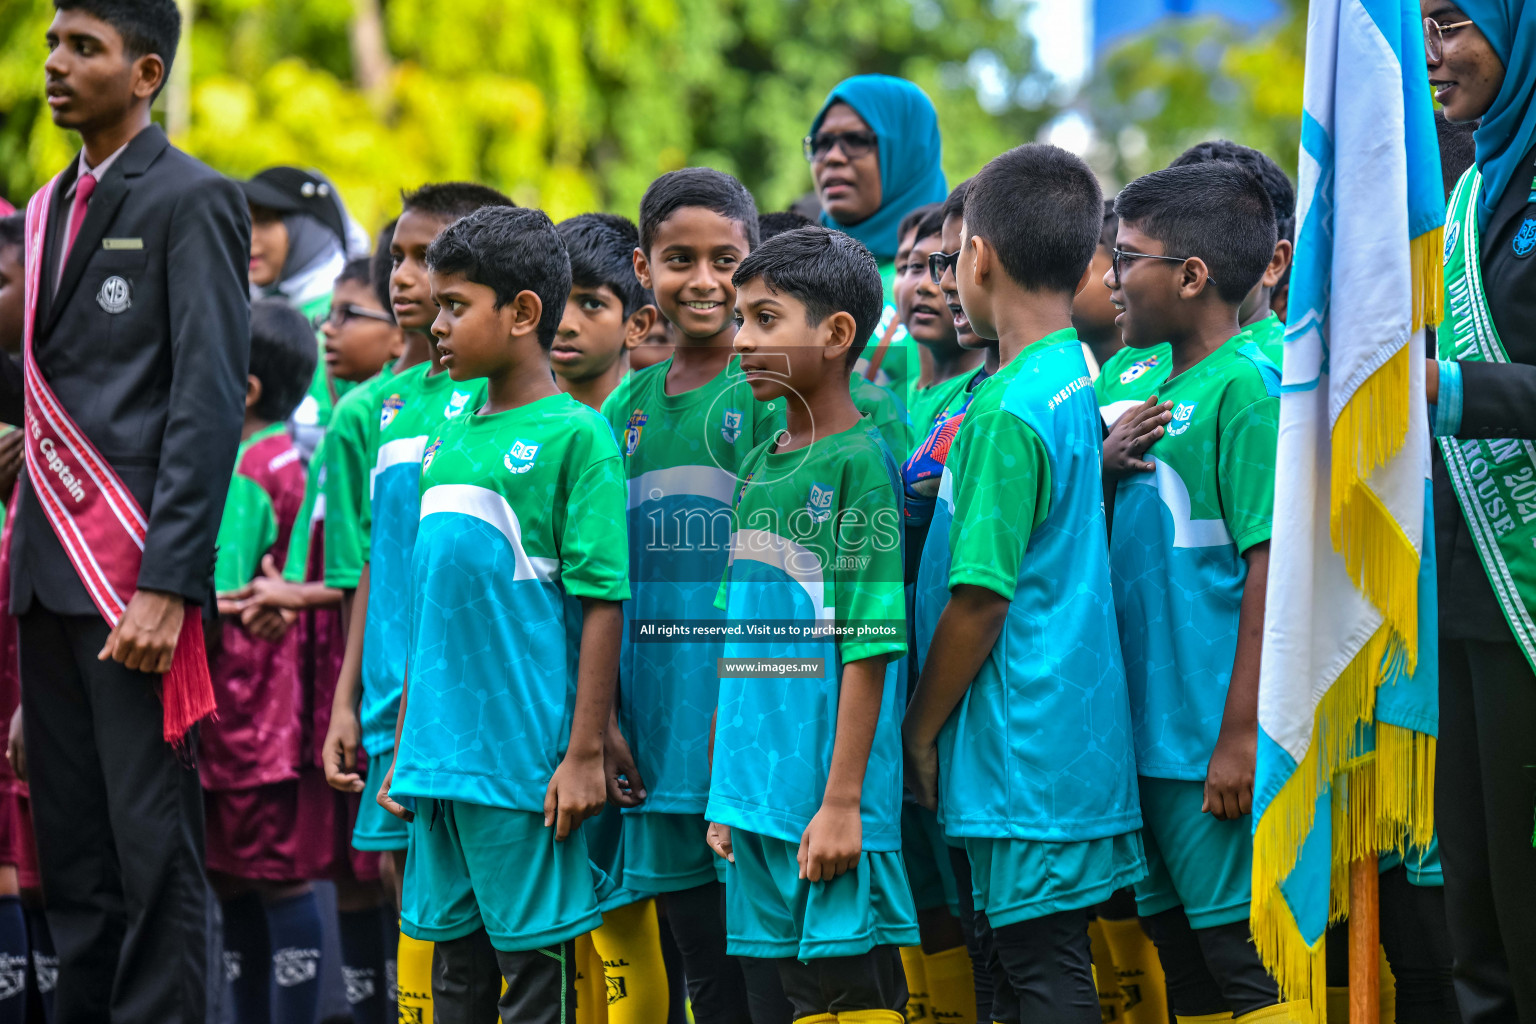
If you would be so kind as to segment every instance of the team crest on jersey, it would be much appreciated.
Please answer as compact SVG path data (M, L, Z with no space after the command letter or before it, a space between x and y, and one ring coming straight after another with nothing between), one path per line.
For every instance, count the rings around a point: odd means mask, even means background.
M1528 257L1536 248L1536 218L1526 218L1513 241L1513 247L1514 255L1518 258Z
M812 482L806 507L811 516L812 521L818 523L826 521L832 514L834 495L834 488L828 485Z
M504 462L508 470L515 474L527 473L532 467L541 444L519 440L515 440L511 448L505 457Z
M726 409L723 414L721 425L721 434L727 444L733 444L740 437L743 420L743 413L735 409Z
M380 430L387 429L404 406L404 401L397 392L384 400L381 407L380 422Z
M1144 374L1150 369L1156 367L1159 361L1158 356L1152 356L1146 359L1135 362L1120 375L1119 380L1122 385L1129 384Z
M1177 436L1185 432L1191 426L1192 418L1198 403L1194 402L1179 403L1172 412L1172 420L1168 426L1167 433L1171 436Z
M1447 266L1451 258L1458 240L1461 226L1459 221L1453 221L1446 232L1442 263Z
M625 456L633 456L638 446L643 428L648 419L647 414L637 408L632 413L627 422L624 435L625 451Z
M429 468L442 443L441 438L437 438L425 451L423 457L423 469Z
M454 418L458 416L465 410L470 394L466 392L455 390L443 411L443 418Z

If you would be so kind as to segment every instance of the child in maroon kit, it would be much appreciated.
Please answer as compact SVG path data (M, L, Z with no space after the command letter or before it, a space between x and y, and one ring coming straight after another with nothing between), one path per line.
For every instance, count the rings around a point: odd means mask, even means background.
M298 669L298 636L280 616L243 623L238 605L221 596L222 623L209 658L219 713L201 732L201 774L205 790L207 869L224 907L225 967L239 1024L312 1024L317 1020L322 922L300 852L308 839L300 825L300 766L304 761L301 692ZM281 300L259 300L252 305L250 368L242 439L218 537L215 584L223 596L254 579L265 557L284 558L304 497L305 469L284 423L303 396L316 362L313 333L305 319Z

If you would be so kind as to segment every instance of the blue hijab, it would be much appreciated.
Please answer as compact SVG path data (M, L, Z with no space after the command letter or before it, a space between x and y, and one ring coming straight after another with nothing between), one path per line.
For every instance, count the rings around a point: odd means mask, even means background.
M1484 228L1509 186L1526 187L1524 182L1514 181L1536 139L1536 105L1532 105L1536 87L1536 3L1527 4L1524 0L1458 0L1458 6L1477 24L1506 68L1502 86L1475 133L1476 163L1483 177L1478 223Z
M813 122L812 133L818 130L829 107L836 102L846 103L866 122L877 137L883 205L868 218L854 225L842 225L823 212L819 220L824 226L843 231L862 242L882 262L893 260L899 243L898 228L905 215L921 205L944 201L949 193L941 165L941 142L935 109L923 90L907 80L885 75L861 75L844 80L831 91Z

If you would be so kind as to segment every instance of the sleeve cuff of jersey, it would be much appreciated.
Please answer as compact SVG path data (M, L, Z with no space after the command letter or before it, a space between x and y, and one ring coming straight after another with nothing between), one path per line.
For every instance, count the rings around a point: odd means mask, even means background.
M838 650L839 657L843 665L877 656L886 656L892 660L899 658L908 651L904 642L872 642L841 645Z
M1240 555L1252 547L1270 540L1272 536L1272 523L1263 523L1233 538Z
M1017 577L1006 576L989 566L961 566L952 568L949 577L949 586L950 590L959 585L972 585L982 587L995 593L1009 601L1013 599L1017 586Z
M561 584L567 595L578 598L587 598L615 602L621 602L632 597L627 580L616 584L611 581L587 583L562 579Z
M336 572L325 572L323 582L328 587L345 590L357 588L360 578L360 570L347 570Z
M1432 433L1438 437L1452 437L1460 432L1463 415L1463 381L1461 368L1457 360L1438 360L1439 379L1437 403L1434 407Z

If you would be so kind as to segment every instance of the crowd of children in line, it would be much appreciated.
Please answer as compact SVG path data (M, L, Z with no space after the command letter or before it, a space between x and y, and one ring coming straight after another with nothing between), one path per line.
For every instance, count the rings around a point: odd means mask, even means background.
M734 177L698 167L661 175L630 220L593 212L556 224L482 184L428 184L407 193L371 257L352 258L345 215L322 176L279 167L246 184L253 211L251 358L244 428L215 565L222 625L210 647L220 715L200 735L210 873L223 901L226 971L240 1024L316 1020L322 939L314 879L335 882L347 995L355 1022L426 1021L681 1022L685 997L698 1024L937 1021L1298 1020L1259 961L1249 934L1250 819L1259 654L1273 498L1283 304L1296 201L1287 177L1262 153L1224 142L1202 144L1106 201L1085 163L1050 145L1002 153L944 199L905 212L888 300L877 259L855 239L789 214L763 214ZM1447 961L1399 967L1397 1021L1456 1021ZM20 230L0 220L0 342L17 343ZM26 856L0 872L0 948L25 929ZM34 922L31 959L0 950L0 1008L10 981L46 992L46 939ZM1417 887L1436 884L1432 850L1387 865ZM860 146L830 115L807 148ZM1430 899L1400 927L1443 935ZM880 372L883 360L916 343L911 372ZM0 438L0 477L14 481L17 449ZM21 782L2 778L0 798L25 800Z

